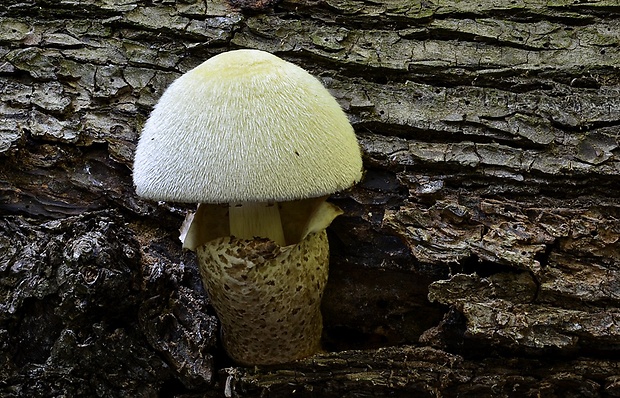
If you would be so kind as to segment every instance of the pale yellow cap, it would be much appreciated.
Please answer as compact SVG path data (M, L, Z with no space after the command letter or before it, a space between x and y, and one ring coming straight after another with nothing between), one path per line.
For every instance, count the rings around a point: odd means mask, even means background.
M170 85L158 102L145 125L136 150L133 177L138 195L155 200L214 203L258 201L285 201L327 195L347 188L362 179L362 163L359 145L349 121L337 102L317 79L301 68L266 52L255 50L236 50L217 55L183 75Z

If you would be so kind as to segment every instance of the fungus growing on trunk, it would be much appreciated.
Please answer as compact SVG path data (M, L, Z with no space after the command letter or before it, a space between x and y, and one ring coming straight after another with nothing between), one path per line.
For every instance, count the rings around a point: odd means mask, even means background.
M138 144L134 165L134 182L138 195L155 200L199 203L198 211L187 218L181 232L183 247L196 251L205 287L222 323L223 344L229 355L241 364L265 364L282 363L311 355L319 350L322 327L320 303L328 272L328 245L325 229L342 210L324 200L329 194L349 188L363 177L360 150L353 129L336 101L317 79L301 68L266 52L255 50L235 50L215 56L178 78L163 94L146 123Z

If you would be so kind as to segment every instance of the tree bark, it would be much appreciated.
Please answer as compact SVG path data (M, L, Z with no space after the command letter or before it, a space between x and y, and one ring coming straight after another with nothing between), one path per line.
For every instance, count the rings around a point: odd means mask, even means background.
M148 397L153 396L350 396L620 396L620 69L620 6L617 1L535 0L504 2L305 0L112 1L108 0L4 0L0 10L0 395L9 397L66 396ZM325 354L290 364L249 369L235 366L220 349L217 320L202 286L193 253L182 252L177 230L193 205L144 201L135 195L131 178L132 155L142 126L161 93L177 77L215 54L238 48L264 49L311 71L334 94L350 118L362 146L366 173L362 183L329 199L346 211L329 227L331 258L329 279L323 302Z

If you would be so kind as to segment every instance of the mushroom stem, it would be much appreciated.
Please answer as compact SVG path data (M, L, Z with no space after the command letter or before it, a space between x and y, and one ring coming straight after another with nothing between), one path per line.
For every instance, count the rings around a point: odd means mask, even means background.
M285 242L279 208L277 203L257 202L245 202L243 203L231 203L229 207L229 215L230 235L240 239L253 239L256 237L268 238L281 246L285 246Z

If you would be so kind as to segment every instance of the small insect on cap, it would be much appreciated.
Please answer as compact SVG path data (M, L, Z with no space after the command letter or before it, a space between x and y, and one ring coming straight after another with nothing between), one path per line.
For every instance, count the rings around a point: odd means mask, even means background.
M284 201L321 196L348 188L362 178L362 164L359 146L349 121L336 101L317 79L301 68L266 52L255 50L235 50L215 56L183 75L171 84L161 97L145 125L136 150L133 177L138 195L149 199L182 202L222 203L257 201Z

